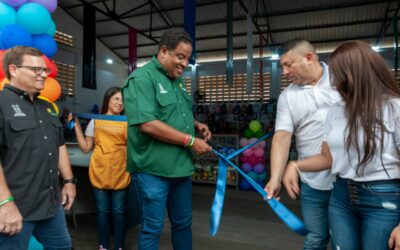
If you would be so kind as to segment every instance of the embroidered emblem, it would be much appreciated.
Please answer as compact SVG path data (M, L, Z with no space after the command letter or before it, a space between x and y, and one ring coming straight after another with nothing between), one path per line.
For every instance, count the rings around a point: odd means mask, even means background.
M56 116L58 115L54 112L52 112L54 111L49 108L47 108L47 112L52 115L55 116Z
M11 106L13 109L15 113L14 112L14 117L26 117L26 114L22 112L18 104L12 104Z
M187 90L185 86L186 85L184 85L181 83L183 82L179 83L180 88L185 91L187 91Z
M169 92L165 90L161 84L162 83L158 83L159 85L160 90L160 94L165 94Z

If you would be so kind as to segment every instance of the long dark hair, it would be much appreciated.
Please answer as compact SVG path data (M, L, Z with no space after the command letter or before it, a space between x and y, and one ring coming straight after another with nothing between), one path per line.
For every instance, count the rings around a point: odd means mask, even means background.
M365 165L371 161L377 150L377 144L376 139L379 139L379 145L381 149L380 156L382 164L383 145L384 133L386 129L383 123L383 107L388 104L392 111L393 108L388 101L392 98L396 98L400 97L400 91L384 59L378 53L373 50L369 44L359 41L348 41L339 46L330 56L330 69L332 82L344 100L347 123L347 132L346 145L348 151L352 146L356 149L358 156L357 174L362 175ZM358 139L358 132L361 128L364 132L364 137L361 142ZM363 156L361 157L359 142L363 143L364 149Z
M108 110L109 106L109 101L112 96L119 92L121 92L121 88L119 87L109 87L111 88L107 89L104 95L103 100L101 112L101 114L106 114ZM122 110L121 115L123 112Z

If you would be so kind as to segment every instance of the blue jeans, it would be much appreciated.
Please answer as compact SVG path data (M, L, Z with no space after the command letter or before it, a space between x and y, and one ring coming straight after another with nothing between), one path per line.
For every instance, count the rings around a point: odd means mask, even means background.
M109 241L111 226L113 230L114 236L114 249L119 249L124 247L125 236L126 234L127 212L127 200L128 188L120 190L105 190L93 188L94 196L95 194L97 212L96 217L97 221L97 228L99 239L99 244L104 248L109 248Z
M301 182L301 193L300 197L302 214L305 224L309 232L305 239L304 246L304 250L321 250L326 249L329 242L330 235L329 231L328 212L329 201L331 193L331 191L318 190L311 187L308 184Z
M158 249L159 245L160 236L163 229L163 225L166 207L171 224L172 242L174 250L183 250L192 249L192 186L191 177L169 178L157 176L145 173L134 173L132 176L142 212L141 225L139 234L138 245L138 250L153 250Z
M67 228L64 211L61 205L56 215L48 219L41 220L37 221L24 221L23 226L21 232L15 235L11 236L4 234L0 234L0 249L5 250L28 249L29 240L32 234L34 235L39 242L43 245L44 249L71 250L71 239Z
M388 240L393 229L399 224L400 218L400 180L387 181L359 182L338 178L333 187L331 200L329 206L329 217L333 243L336 248L343 250L363 249L364 250L377 250L388 249Z

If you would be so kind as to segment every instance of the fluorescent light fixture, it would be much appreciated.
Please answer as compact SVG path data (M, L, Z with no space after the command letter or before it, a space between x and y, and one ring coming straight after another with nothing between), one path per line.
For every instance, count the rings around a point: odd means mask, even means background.
M377 52L379 52L380 51L380 47L378 46L372 46L372 49Z
M278 60L280 58L278 54L272 54L271 57L272 60Z
M189 64L187 65L191 67L196 66L196 67L200 65L196 63L193 65L194 64Z
M106 58L106 63L111 64L113 64L113 60L109 58L107 60Z

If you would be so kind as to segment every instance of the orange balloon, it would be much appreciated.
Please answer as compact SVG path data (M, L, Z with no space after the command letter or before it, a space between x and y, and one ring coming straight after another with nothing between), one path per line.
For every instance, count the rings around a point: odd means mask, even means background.
M0 78L4 78L5 76L5 74L3 70L3 62L2 64L3 57L5 53L5 50L0 50Z
M0 92L4 87L4 85L9 83L9 81L5 76L0 83Z
M58 81L53 78L49 77L47 77L44 83L44 89L39 94L52 102L54 102L60 97L62 89L61 90L61 86L58 82Z

